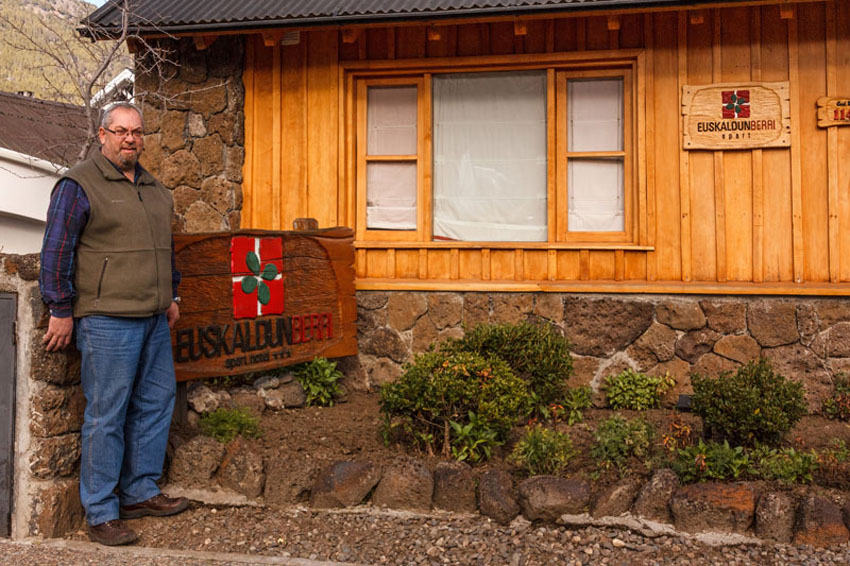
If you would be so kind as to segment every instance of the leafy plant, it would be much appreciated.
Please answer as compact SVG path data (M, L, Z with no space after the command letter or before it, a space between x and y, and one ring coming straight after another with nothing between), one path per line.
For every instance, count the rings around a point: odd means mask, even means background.
M818 456L814 451L806 452L798 451L791 447L776 449L764 446L759 446L750 454L751 464L751 472L755 477L767 480L777 480L784 483L810 483L813 478L813 473L818 465Z
M606 381L606 394L608 405L615 409L621 409L644 410L654 408L659 406L662 396L674 386L675 380L667 374L663 376L649 376L631 369L627 369L615 376L607 376Z
M200 420L200 428L202 433L222 443L228 443L238 435L248 438L259 437L262 433L259 418L252 416L247 410L239 408L235 409L220 408L215 411L201 415Z
M684 447L692 445L693 441L693 431L690 425L686 424L682 419L681 414L677 411L673 411L668 427L668 432L662 435L662 445L670 451L675 452Z
M470 411L468 415L468 421L465 425L455 421L449 421L452 438L452 457L458 461L469 461L473 463L490 459L492 452L492 448L502 444L496 431L490 428L488 424L480 419L474 412Z
M591 407L592 403L591 399L592 393L590 386L585 385L568 390L562 403L555 403L549 406L543 416L547 418L552 418L555 422L564 421L570 426L583 420L583 411Z
M472 352L485 357L496 356L506 362L515 375L526 381L533 400L535 414L543 414L549 405L562 402L567 392L567 382L572 373L572 363L569 342L550 325L544 324L536 325L524 322L517 324L481 324L467 331L463 338L446 342L441 348L448 352Z
M736 479L749 470L750 458L742 446L731 447L726 440L722 444L715 442L705 443L701 438L697 444L679 450L677 457L673 462L671 466L682 482L687 483L698 481Z
M841 464L848 462L850 462L850 450L844 440L834 439L828 448L822 450L819 455L819 461L830 465Z
M337 368L337 364L323 357L318 357L311 361L294 367L294 374L306 393L306 405L333 406L334 399L342 393L338 381L344 376Z
M571 439L568 433L564 433L538 425L531 425L526 428L525 437L517 443L508 459L531 475L547 474L552 475L558 475L575 455Z
M726 372L717 379L695 375L692 380L694 391L692 402L693 411L704 419L706 431L710 438L753 447L756 443L775 445L781 438L807 412L803 397L803 386L774 372L768 361L763 359L756 362L750 362L733 374Z
M465 455L470 458L470 449L505 441L507 431L530 412L529 398L525 382L516 376L505 362L494 356L488 357L464 351L451 352L433 351L418 355L413 362L405 365L403 375L396 381L382 386L380 394L380 409L384 416L383 434L386 441L395 434L422 447L431 455L438 451L445 457ZM488 453L481 447L481 454L487 458ZM485 439L476 444L474 439Z
M829 418L844 421L850 421L850 380L846 374L841 373L836 376L836 390L832 397L825 400L823 404L823 412Z
M591 454L596 461L598 466L603 469L616 468L621 476L628 474L628 463L631 458L640 458L644 459L648 457L654 435L654 430L651 424L641 418L627 420L620 416L614 416L600 422L594 435L595 441Z

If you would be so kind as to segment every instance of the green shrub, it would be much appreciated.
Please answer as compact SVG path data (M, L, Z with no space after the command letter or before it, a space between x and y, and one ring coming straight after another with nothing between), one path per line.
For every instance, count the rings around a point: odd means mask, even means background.
M700 481L737 479L748 471L750 464L750 458L742 446L731 447L726 440L722 443L712 442L705 443L701 438L698 443L678 450L677 457L670 466L684 484Z
M462 454L464 442L469 447L469 441L460 438L489 438L487 431L494 431L495 437L483 443L490 446L503 442L508 431L530 412L529 397L525 382L514 375L506 363L495 357L486 357L473 353L461 351L453 352L437 351L422 354L405 366L403 375L396 381L382 386L380 394L380 409L384 416L383 434L387 442L395 433L405 440L413 442L431 454L438 451L446 457Z
M776 449L764 446L759 446L750 454L751 466L751 473L756 479L775 480L785 483L811 483L817 464L818 456L814 451L808 452L800 452L791 447Z
M836 376L836 390L832 397L825 400L823 404L823 412L829 418L844 421L850 421L850 381L846 375L842 373Z
M608 405L615 409L644 410L659 407L662 396L675 385L675 380L667 374L663 376L649 376L631 369L627 369L615 376L607 376L606 381L606 394Z
M569 342L550 325L546 324L536 325L524 322L517 324L481 324L467 331L463 338L446 342L441 348L448 352L464 351L476 353L484 357L496 356L505 361L515 374L527 382L533 401L536 414L543 414L549 405L562 402L567 392L567 382L572 373L572 363Z
M551 418L557 422L564 420L570 426L583 420L583 411L591 407L592 403L592 391L589 386L585 385L575 388L569 389L562 403L553 404L548 407L546 412L543 416L547 418Z
M202 433L222 443L228 443L238 435L250 438L261 436L261 431L259 418L252 416L246 409L228 409L220 408L215 411L201 415L200 420L200 428Z
M458 461L468 461L476 463L490 458L494 447L502 444L496 431L490 428L489 424L478 417L474 412L470 411L468 415L468 422L464 424L454 421L449 421L452 439L451 444L452 457Z
M540 425L532 425L527 427L525 437L517 443L508 459L514 464L523 469L530 475L538 475L542 474L557 475L564 469L575 454L569 434L546 428Z
M603 421L599 424L595 433L595 443L592 449L592 455L599 467L605 469L616 468L621 476L628 474L628 463L631 458L647 459L654 436L654 430L651 424L640 418L628 420L620 416L613 416Z
M293 372L305 391L307 405L333 406L334 400L341 392L338 381L344 376L337 368L337 364L323 357L318 357L313 360L295 367Z
M706 431L711 439L727 440L734 445L753 446L757 443L776 444L782 437L806 412L802 385L775 373L768 362L763 359L757 362L750 362L733 374L725 373L716 379L695 375L692 380L694 391L692 402L693 411L703 418Z

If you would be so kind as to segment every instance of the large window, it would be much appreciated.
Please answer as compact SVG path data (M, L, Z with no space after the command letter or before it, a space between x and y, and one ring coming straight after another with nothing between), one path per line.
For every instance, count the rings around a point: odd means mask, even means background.
M392 77L360 76L356 78L356 181L357 235L358 240L440 242L636 243L636 186L634 160L634 65L624 64L606 67L549 68L506 70L463 70Z

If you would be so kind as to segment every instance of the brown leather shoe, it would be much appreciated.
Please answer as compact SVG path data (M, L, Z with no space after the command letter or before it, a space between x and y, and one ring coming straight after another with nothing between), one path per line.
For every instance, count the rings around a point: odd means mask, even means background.
M189 504L188 500L182 497L171 498L161 493L145 501L133 505L121 506L119 511L121 519L131 519L146 516L168 516L177 514L187 509Z
M88 532L90 540L107 546L114 546L130 544L138 540L138 536L134 531L130 529L119 519L115 519L107 522L92 526L88 525Z

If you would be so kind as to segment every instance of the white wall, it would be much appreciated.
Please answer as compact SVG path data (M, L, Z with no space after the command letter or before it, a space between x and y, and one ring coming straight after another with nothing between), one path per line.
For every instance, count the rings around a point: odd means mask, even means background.
M4 148L0 148L0 252L17 254L36 253L40 250L51 189L65 168L49 162L24 155Z

